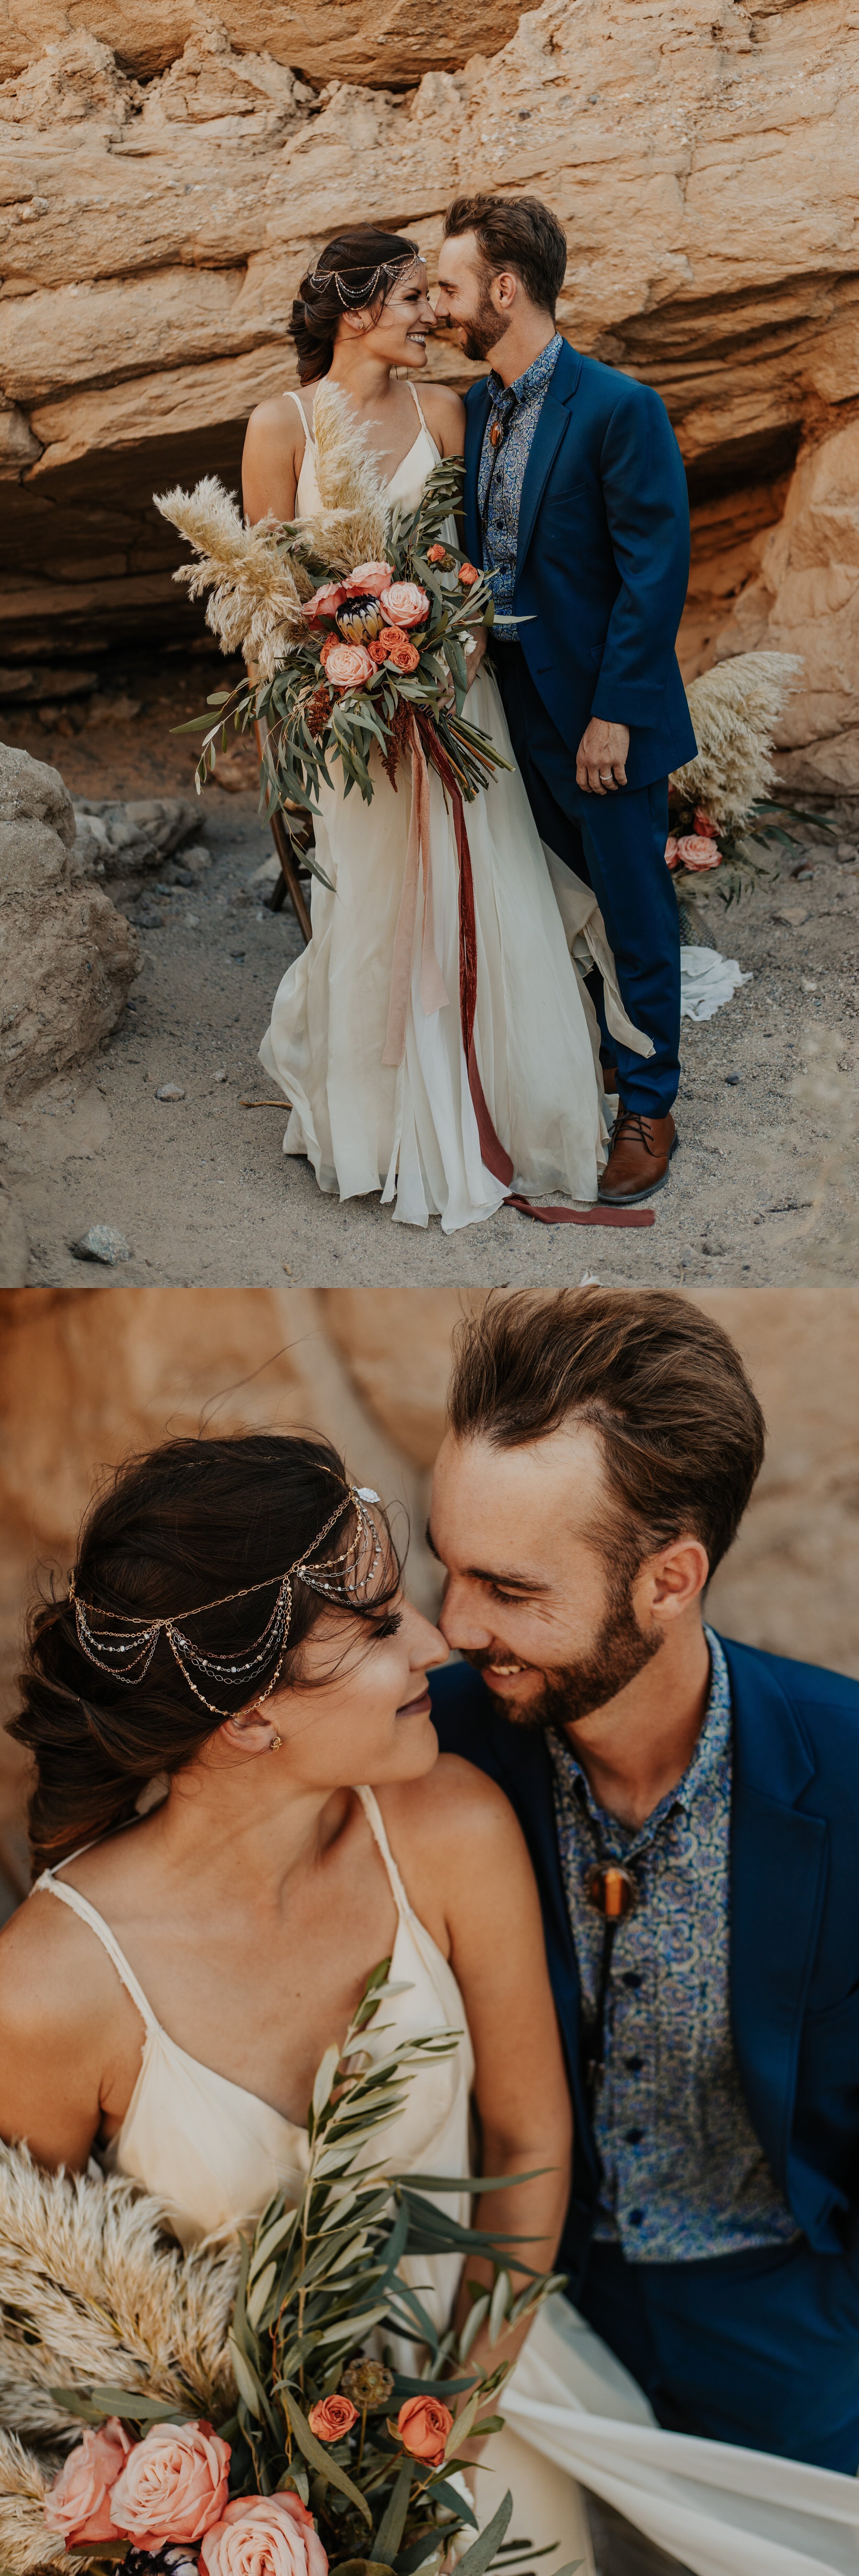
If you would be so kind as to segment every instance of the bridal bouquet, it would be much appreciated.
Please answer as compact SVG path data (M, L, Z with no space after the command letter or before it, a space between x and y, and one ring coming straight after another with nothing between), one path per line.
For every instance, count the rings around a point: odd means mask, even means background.
M399 762L434 767L453 796L470 800L505 762L492 741L462 714L468 683L467 653L475 628L493 619L491 584L441 532L462 498L462 460L443 460L432 469L416 508L389 507L379 467L339 388L325 382L315 394L314 427L322 513L315 517L246 529L233 499L210 477L188 495L178 489L156 498L157 506L194 548L199 560L176 574L194 597L208 589L207 620L228 652L243 649L257 676L208 699L218 718L197 719L177 731L205 730L196 781L199 793L227 738L226 727L259 724L263 741L263 811L281 810L289 832L291 811L313 812L321 783L331 787L331 762L339 761L347 795L356 785L367 804L375 792L369 758L374 746L394 788Z
M309 2119L307 2177L297 2206L277 2194L262 2214L252 2239L211 2240L185 2256L165 2232L165 2212L128 2182L40 2174L24 2149L0 2149L0 2563L6 2576L69 2568L104 2576L121 2561L137 2576L418 2576L434 2576L475 2518L461 2473L464 2444L499 2428L495 2401L508 2369L469 2369L468 2354L483 2325L494 2344L506 2326L532 2315L556 2281L526 2272L526 2286L514 2294L504 2245L443 2215L437 2197L496 2185L391 2171L377 2151L419 2065L457 2046L449 2032L403 2042L373 2064L364 2052L364 2032L390 1990L386 1961L371 1979L342 2049L328 2048L316 2076ZM439 2333L409 2275L409 2258L478 2252L494 2262L493 2291L477 2289L464 2330ZM511 2496L459 2559L461 2576L483 2576L501 2546L504 2569L529 2560L527 2543L503 2550ZM390 2335L415 2347L416 2369L404 2372Z
M669 833L665 855L680 901L699 891L697 879L719 869L718 891L727 906L769 873L764 859L768 846L779 843L795 853L801 848L787 828L793 813L768 793L776 782L772 758L773 735L782 707L803 666L800 657L772 651L735 655L690 683L686 694L698 745L697 756L673 775L669 783ZM813 820L816 828L829 830L827 819L796 814L799 820Z

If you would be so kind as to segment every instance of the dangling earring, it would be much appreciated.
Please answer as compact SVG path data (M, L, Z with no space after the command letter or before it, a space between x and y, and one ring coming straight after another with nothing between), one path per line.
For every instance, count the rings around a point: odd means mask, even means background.
M271 1741L269 1748L271 1753L275 1753L281 1748L283 1739L279 1733L275 1733Z

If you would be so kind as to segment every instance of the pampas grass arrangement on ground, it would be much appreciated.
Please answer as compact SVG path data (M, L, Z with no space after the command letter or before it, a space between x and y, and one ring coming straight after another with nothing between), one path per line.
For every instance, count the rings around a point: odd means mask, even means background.
M757 800L767 797L776 780L772 756L773 737L781 711L803 668L802 658L774 651L743 654L722 662L689 684L687 696L698 747L697 756L672 775L671 785L687 804L703 807L718 826L735 828L748 821Z

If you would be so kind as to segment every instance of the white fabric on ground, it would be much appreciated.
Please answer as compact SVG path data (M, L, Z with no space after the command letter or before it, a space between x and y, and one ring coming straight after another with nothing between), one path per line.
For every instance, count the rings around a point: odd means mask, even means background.
M681 1015L700 1022L709 1019L720 1008L730 1001L737 988L754 978L741 970L737 961L723 957L719 952L703 947L691 946L681 948Z

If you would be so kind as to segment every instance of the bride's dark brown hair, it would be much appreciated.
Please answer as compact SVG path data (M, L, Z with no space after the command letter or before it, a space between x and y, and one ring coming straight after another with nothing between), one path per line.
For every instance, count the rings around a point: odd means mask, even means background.
M330 1443L313 1435L256 1433L224 1438L178 1439L123 1465L92 1506L82 1528L74 1572L76 1594L100 1611L152 1621L200 1610L182 1623L205 1653L247 1659L270 1616L284 1572L313 1547L342 1494L342 1507L315 1560L322 1573L355 1533L355 1513L342 1460ZM57 1864L83 1843L101 1838L132 1818L147 1784L185 1768L222 1721L191 1692L162 1631L146 1676L132 1687L90 1662L79 1641L73 1604L52 1594L31 1612L21 1687L22 1706L9 1731L34 1757L36 1773L28 1814L34 1871ZM293 1586L292 1615L278 1689L301 1679L303 1643L333 1604L298 1579ZM349 1595L349 1614L378 1625L399 1587L401 1565L383 1513L376 1513L384 1548L369 1599ZM272 1678L278 1650L251 1690L223 1680L205 1687L229 1715L247 1706ZM220 1597L261 1583L264 1587L223 1605Z
M303 277L292 307L291 334L298 352L300 383L313 382L330 371L337 329L345 310L361 310L362 289L366 289L366 302L377 321L396 274L410 260L421 259L420 245L407 237L360 224L325 245L313 270ZM334 274L343 277L345 294L339 294Z

